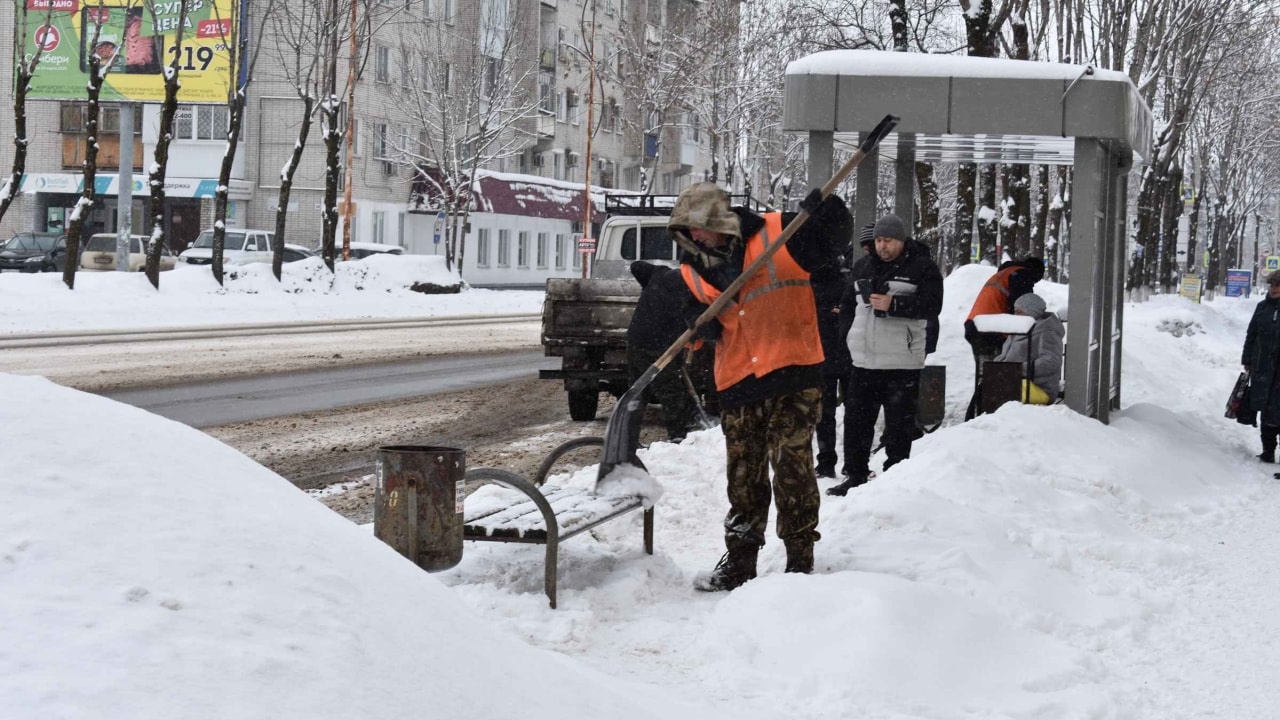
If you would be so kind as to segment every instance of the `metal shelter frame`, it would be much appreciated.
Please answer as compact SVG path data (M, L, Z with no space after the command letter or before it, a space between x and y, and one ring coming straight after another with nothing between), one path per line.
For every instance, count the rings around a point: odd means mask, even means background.
M1066 360L1065 402L1073 410L1105 422L1120 402L1124 283L1126 272L1127 177L1135 158L1152 146L1153 116L1128 75L1085 66L1015 60L844 49L813 54L789 64L785 80L783 129L809 134L809 184L818 185L831 175L835 145L854 144L887 113L902 117L896 133L882 143L896 169L894 212L911 224L914 210L915 161L1075 165L1069 261L1069 338ZM856 176L855 226L875 221L879 161L875 152L860 165Z

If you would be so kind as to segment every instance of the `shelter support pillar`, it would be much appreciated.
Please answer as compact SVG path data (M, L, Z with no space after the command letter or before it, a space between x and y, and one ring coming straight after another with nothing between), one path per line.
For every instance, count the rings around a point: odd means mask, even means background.
M861 163L857 169L855 206L854 210L855 232L855 242L861 228L865 225L872 224L876 221L877 207L879 146L877 146ZM866 141L868 133L864 132L859 134L859 144ZM859 256L855 250L854 256Z
M1065 402L1077 412L1108 423L1110 411L1119 407L1122 306L1126 260L1124 249L1127 196L1125 177L1132 162L1130 154L1119 155L1097 138L1076 138L1075 143L1075 168L1069 266L1070 275L1068 340L1067 344Z
M833 161L834 133L829 131L809 131L808 165L808 179L809 189L823 186L833 174ZM808 193L807 189L802 195Z
M906 226L909 234L913 234L914 220L915 162L915 138L913 134L905 133L899 133L898 140L897 157L895 163L895 214L901 218Z

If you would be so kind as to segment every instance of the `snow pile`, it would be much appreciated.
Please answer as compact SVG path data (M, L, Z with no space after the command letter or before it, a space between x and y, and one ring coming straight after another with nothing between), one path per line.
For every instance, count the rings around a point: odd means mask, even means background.
M443 267L443 259L435 256L373 256L360 260L336 263L337 273L331 273L317 257L283 265L282 280L276 281L268 263L226 267L225 287L218 286L208 266L180 265L161 274L159 291L155 290L141 273L78 272L75 290L68 290L57 273L0 273L0 300L7 310L0 318L0 333L137 328L151 328L348 319L490 315L539 312L544 294L540 291L501 291L473 289ZM429 294L411 291L416 283L448 289L457 288L462 292L451 294Z
M313 257L283 265L280 282L275 279L270 264L258 263L236 266L229 269L224 278L225 292L250 294L283 292L288 293L406 292L417 286L430 285L455 293L468 286L455 273L446 270L444 256L428 256L376 254L362 259L335 263L335 272L330 272L320 257Z
M815 576L783 575L785 552L771 530L759 564L761 577L728 595L703 595L690 588L694 576L709 569L724 550L725 454L720 430L693 433L682 444L656 443L639 456L666 490L656 514L656 556L642 555L638 516L608 524L560 547L560 611L547 611L538 600L539 549L498 546L468 547L462 564L441 577L490 620L542 646L566 652L617 673L696 691L731 706L763 708L806 719L881 717L1162 718L1206 715L1230 706L1232 718L1270 718L1280 693L1257 669L1280 663L1280 647L1265 644L1280 628L1280 573L1268 569L1280 547L1280 492L1253 458L1256 431L1221 418L1252 303L1194 305L1174 296L1125 307L1124 408L1108 427L1059 407L1010 406L966 424L954 423L918 442L910 458L843 499L823 497ZM972 358L960 328L974 298L994 269L967 266L947 279L940 351L930 362L948 364L949 416L960 415L972 389ZM1205 331L1178 339L1159 328L1170 316L1194 319ZM1036 288L1054 312L1065 308L1067 287L1043 282ZM597 470L591 466L547 484L589 484Z
M578 662L505 636L480 619L436 579L249 459L199 432L108 400L56 386L42 379L0 375L0 422L10 429L0 441L4 481L0 486L0 704L5 718L366 718L445 717L537 718L596 717L627 718L718 717L710 708L684 705L670 693L617 680Z
M664 488L655 478L643 469L634 465L624 463L613 468L606 477L599 480L595 486L596 492L605 497L640 497L645 508L653 507L663 495Z

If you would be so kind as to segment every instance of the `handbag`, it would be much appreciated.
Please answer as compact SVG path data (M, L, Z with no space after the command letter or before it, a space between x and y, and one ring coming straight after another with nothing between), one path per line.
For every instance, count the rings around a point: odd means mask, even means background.
M1250 374L1247 370L1241 372L1227 401L1225 417L1229 419L1235 419L1243 424L1255 425L1253 417L1255 414L1249 407Z

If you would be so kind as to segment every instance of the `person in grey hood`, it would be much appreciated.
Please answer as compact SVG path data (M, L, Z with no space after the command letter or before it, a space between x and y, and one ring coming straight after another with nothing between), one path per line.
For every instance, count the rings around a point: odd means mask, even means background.
M883 438L887 454L886 469L908 457L915 434L915 421L920 375L925 363L929 321L940 313L943 300L943 283L941 274L925 246L907 237L903 220L892 214L881 217L874 226L874 250L854 265L841 305L840 319L853 367L845 402L845 481L827 490L828 495L842 496L868 479L871 448L877 417L883 407L886 420Z
M1014 314L1031 317L1035 322L1029 333L1022 335L1009 335L995 360L999 362L1016 362L1025 364L1025 377L1048 396L1045 404L1054 402L1060 390L1065 332L1065 327L1056 314L1047 311L1046 303L1038 294L1028 293L1018 298L1014 304Z

